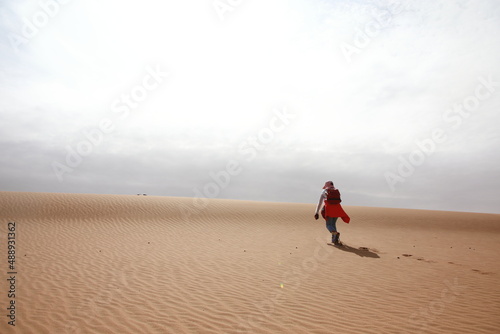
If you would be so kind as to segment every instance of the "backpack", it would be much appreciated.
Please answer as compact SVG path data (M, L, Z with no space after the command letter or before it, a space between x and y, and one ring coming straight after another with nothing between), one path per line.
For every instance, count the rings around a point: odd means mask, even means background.
M340 193L338 189L329 188L326 190L326 194L327 198L325 200L325 205L328 204L340 204L341 202ZM326 219L326 208L324 205L321 211L321 214L324 219Z
M326 189L326 197L325 204L340 204L341 202L341 198L340 193L338 189L331 188L327 188L329 189Z

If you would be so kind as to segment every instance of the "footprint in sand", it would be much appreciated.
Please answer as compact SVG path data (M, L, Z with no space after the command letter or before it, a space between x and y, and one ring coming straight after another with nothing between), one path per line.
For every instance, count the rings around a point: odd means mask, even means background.
M428 263L437 263L436 261L430 260L426 260L425 258L421 257L416 257L415 260L420 261L422 261ZM402 256L407 257L411 257L414 255L410 254L405 254L407 253L403 254L402 255ZM398 259L400 258L398 257L397 257Z
M476 272L483 275L491 275L496 273L490 272L486 272L476 269L472 269L473 272Z
M423 261L427 263L437 263L437 261L431 260L426 260L425 258L419 257L417 258L416 259L416 260L421 261Z

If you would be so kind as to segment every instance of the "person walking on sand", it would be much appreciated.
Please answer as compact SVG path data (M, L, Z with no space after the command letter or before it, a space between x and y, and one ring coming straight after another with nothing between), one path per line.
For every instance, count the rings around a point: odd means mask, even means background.
M332 235L332 243L336 245L341 245L340 240L340 234L337 230L336 225L337 220L339 217L346 223L350 223L350 217L346 214L341 205L341 198L339 190L334 187L333 181L327 181L324 186L316 210L314 217L317 221L319 217L319 212L322 206L321 214L326 221L326 227Z

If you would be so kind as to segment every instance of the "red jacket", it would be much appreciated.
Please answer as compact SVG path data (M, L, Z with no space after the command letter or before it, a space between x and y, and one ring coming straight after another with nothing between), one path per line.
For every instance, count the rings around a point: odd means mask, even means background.
M346 223L350 223L350 218L340 205L341 201L340 191L337 189L330 188L325 190L326 198L324 201L324 205L321 211L321 213L324 219L328 217L339 217Z
M322 215L325 220L329 217L340 217L345 223L349 223L350 222L350 218L344 210L340 204L327 204L325 200L325 206L322 208L321 213Z

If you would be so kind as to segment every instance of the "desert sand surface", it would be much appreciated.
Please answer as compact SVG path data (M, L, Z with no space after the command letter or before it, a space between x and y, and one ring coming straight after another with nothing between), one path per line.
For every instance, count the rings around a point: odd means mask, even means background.
M331 333L500 333L500 214L487 214L343 206L351 218L351 224L337 223L344 247L326 245L330 238L323 219L313 220L315 204L275 203L214 199L202 199L143 196L0 192L0 333ZM15 247L15 262L8 263L9 228ZM8 310L11 301L15 301L15 311Z

